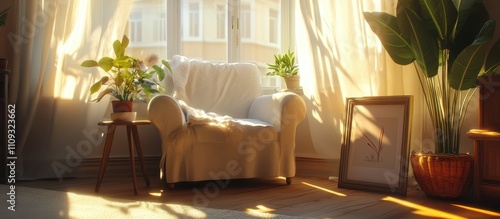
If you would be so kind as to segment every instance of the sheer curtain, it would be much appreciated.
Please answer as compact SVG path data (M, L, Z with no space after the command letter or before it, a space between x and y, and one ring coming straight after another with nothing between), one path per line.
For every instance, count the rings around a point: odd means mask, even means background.
M376 0L370 1L356 0L352 1L338 0L320 0L316 1L298 1L296 5L296 31L297 51L301 72L301 78L305 96L308 100L308 124L311 129L311 139L319 157L338 159L340 155L340 150L345 118L345 101L347 97L375 96L384 95L414 95L414 116L412 128L412 142L415 149L419 148L418 139L421 139L422 113L426 110L422 104L418 82L413 65L405 66L399 66L393 62L384 50L377 37L366 23L363 17L363 11L384 11L395 15L396 1Z
M79 64L85 59L94 59L110 53L112 40L121 39L126 26L130 8L131 0L76 0L72 1L50 0L41 1L21 0L16 2L18 10L17 32L8 36L16 52L10 84L10 101L16 105L17 178L59 177L63 173L71 173L84 156L92 156L99 153L96 148L98 134L95 129L96 123L102 118L108 103L88 104L88 88L91 82L99 77L99 72L90 70L84 71ZM103 51L102 47L109 50Z

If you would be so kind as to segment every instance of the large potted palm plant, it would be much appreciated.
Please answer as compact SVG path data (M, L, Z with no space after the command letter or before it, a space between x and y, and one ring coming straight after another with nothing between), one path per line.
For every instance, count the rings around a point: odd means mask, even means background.
M495 21L488 21L486 11L482 3L475 0L399 0L397 6L397 12L396 16L383 12L364 12L364 18L378 37L394 62L403 65L414 63L432 122L435 133L435 151L431 154L418 153L411 156L411 163L415 178L421 189L430 197L455 198L462 195L470 181L473 157L460 152L460 137L468 105L478 87L478 81L483 77L494 73L500 62L500 44L498 40L491 42L495 26Z

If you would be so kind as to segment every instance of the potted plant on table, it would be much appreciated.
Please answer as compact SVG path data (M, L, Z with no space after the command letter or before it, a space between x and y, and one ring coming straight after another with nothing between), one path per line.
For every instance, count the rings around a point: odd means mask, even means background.
M268 70L272 70L265 75L270 76L279 76L285 79L286 84L288 89L296 89L300 87L300 77L298 74L298 66L295 62L295 58L294 51L289 50L285 53L281 54L279 53L274 55L275 60L274 64L268 64Z
M481 77L493 74L500 63L500 41L491 42L495 26L495 21L488 21L486 12L482 3L471 0L467 1L441 0L437 1L419 0L398 0L396 17L384 12L364 12L364 18L381 41L384 47L395 63L402 65L414 63L432 122L435 133L435 152L431 154L418 153L411 156L411 163L415 178L421 189L430 197L455 198L462 195L470 181L473 157L467 154L460 154L460 139L468 105L478 87L478 83Z
M99 67L108 74L102 77L90 87L90 95L100 92L93 101L99 102L105 95L111 95L116 99L112 101L113 110L112 119L116 116L116 120L131 120L135 119L133 108L133 101L138 100L145 101L144 97L149 97L151 94L158 93L164 88L160 83L165 77L165 72L162 67L155 65L159 58L153 54L145 61L126 55L125 51L129 43L129 40L125 34L121 41L117 40L112 44L116 58L106 57L102 57L99 61L93 60L86 60L80 64L84 67ZM171 67L167 61L162 60L162 64L172 73Z

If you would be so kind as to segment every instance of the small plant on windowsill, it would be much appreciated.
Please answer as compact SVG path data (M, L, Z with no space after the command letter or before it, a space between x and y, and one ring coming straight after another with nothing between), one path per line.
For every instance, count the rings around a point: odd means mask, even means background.
M99 102L105 95L110 95L117 99L112 101L113 107L113 112L132 112L133 101L138 100L145 101L145 97L150 97L150 95L161 92L164 88L160 83L165 77L165 72L162 67L157 65L158 59L156 55L149 56L145 61L126 55L125 51L129 43L128 37L124 35L121 41L117 40L113 42L113 47L116 58L106 57L102 57L99 61L93 60L86 60L80 64L84 67L99 67L108 74L102 77L90 87L90 95L100 92L93 101ZM162 60L162 64L172 73L171 67L167 61Z
M284 78L288 89L296 89L300 87L300 77L298 73L299 68L297 64L295 64L295 56L294 51L289 50L288 48L288 52L282 54L278 53L274 55L275 60L274 64L267 63L269 71L266 75L269 76L278 76Z

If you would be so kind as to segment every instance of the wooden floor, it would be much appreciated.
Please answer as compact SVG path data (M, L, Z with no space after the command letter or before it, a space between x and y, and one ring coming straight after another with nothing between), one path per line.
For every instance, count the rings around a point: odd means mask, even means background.
M416 189L409 189L407 197L401 197L375 193L344 189L338 189L336 181L330 181L328 177L298 176L294 178L292 185L286 185L284 179L259 179L220 181L212 181L193 183L176 184L175 188L171 190L167 189L157 176L150 176L151 185L147 187L141 175L137 177L138 182L139 194L135 195L133 191L132 181L129 175L108 175L104 177L99 193L95 193L94 189L97 177L72 178L61 181L55 180L46 180L24 181L18 182L16 186L22 186L95 195L105 198L119 198L123 199L177 204L243 211L256 211L295 216L318 218L500 218L500 210L493 207L476 206L466 199L462 200L440 200L429 198ZM479 212L480 209L489 211L483 213Z

